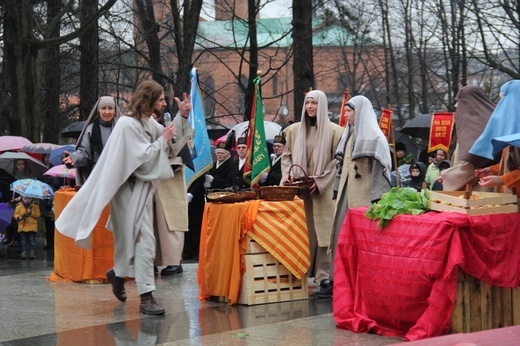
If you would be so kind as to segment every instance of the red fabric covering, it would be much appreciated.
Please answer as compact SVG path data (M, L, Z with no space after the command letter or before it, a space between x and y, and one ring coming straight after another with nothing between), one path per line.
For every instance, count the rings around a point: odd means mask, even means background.
M384 230L378 229L376 222L365 218L366 207L349 210L339 238L335 261L333 311L337 327L357 332L371 332L389 336L404 335L404 340L414 340L441 335L449 331L456 292L458 264L469 274L492 284L511 287L520 286L520 247L512 245L520 242L520 214L502 214L470 217L463 214L430 212L420 216L398 215Z

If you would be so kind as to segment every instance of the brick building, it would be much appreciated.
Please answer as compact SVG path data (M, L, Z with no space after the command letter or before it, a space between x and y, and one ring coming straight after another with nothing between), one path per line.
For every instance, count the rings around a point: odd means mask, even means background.
M235 1L234 11L226 6L231 0L217 1L215 3L215 21L200 21L193 60L198 69L201 88L205 101L205 110L210 127L230 127L234 124L243 121L244 99L243 87L247 85L249 69L247 62L248 52L247 22L243 19L247 18L247 1ZM331 118L340 111L343 92L348 87L353 94L363 93L368 97L378 97L373 82L383 70L382 48L374 44L369 45L361 51L355 47L352 33L338 25L332 25L319 18L313 18L313 40L315 88L324 91L328 96ZM264 19L258 18L257 23L257 37L259 49L259 69L262 73L262 91L265 119L284 124L293 117L293 88L291 18L274 18ZM163 22L168 22L166 5L159 1L156 5L156 18Z

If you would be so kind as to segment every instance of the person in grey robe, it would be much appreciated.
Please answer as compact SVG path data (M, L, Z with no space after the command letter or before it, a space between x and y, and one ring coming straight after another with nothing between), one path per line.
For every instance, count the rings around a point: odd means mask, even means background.
M390 190L390 174L392 166L388 142L380 128L371 102L365 96L356 96L349 100L346 106L348 122L346 130L336 151L336 157L339 167L334 188L334 198L336 202L333 221L333 226L329 251L332 253L332 257L335 258L336 248L340 232L348 209L368 205L379 200L382 194ZM323 296L332 296L332 290L325 290L319 293ZM330 271L330 281L333 282L334 268L333 260Z
M315 292L330 287L329 275L331 256L328 252L334 205L332 198L332 187L337 170L336 166L335 151L344 130L342 127L331 122L328 116L328 107L327 98L324 92L315 89L306 94L300 122L287 127L283 132L286 140L286 144L281 158L282 174L281 184L294 178L298 178L305 174L315 180L310 189L310 193L302 196L304 203L310 250L310 266L307 276L313 279L320 286Z
M107 277L112 285L112 291L118 300L125 302L127 297L124 285L124 277L134 277L140 300L140 313L154 315L165 314L164 308L158 305L151 293L156 290L153 269L155 250L155 242L153 226L153 197L159 180L172 178L174 174L170 166L169 157L174 156L170 144L175 135L175 128L173 124L163 127L152 118L153 110L159 104L165 104L163 88L157 83L152 81L145 81L138 86L129 103L126 114L119 119L100 157L89 178L64 209L56 221L56 227L59 232L74 239L79 247L89 248L91 234L106 204L110 203L110 215L106 228L113 231L115 248L114 257L114 268L107 271Z
M110 96L102 96L96 103L92 109L81 133L76 143L75 151L71 152L65 151L63 161L69 168L76 167L76 185L82 185L88 177L93 168L97 162L118 118L122 115L114 98Z

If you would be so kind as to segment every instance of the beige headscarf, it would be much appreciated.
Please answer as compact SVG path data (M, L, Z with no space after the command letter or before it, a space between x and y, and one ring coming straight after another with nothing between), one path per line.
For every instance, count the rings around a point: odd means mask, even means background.
M314 90L307 93L304 102L304 106L302 110L301 124L294 142L294 148L292 148L292 156L293 164L297 164L304 168L307 167L307 147L306 142L310 141L315 144L313 152L314 171L310 174L314 176L321 176L326 166L331 160L329 152L329 140L330 136L329 131L329 126L330 120L328 116L328 105L325 93L319 90ZM316 120L316 138L306 138L307 129L310 124L310 120L305 108L305 103L308 98L312 98L318 102L318 106ZM295 177L298 177L298 170L294 170Z

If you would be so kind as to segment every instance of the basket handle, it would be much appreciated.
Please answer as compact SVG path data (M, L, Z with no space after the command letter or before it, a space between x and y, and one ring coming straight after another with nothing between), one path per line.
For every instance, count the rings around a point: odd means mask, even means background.
M297 164L294 164L290 166L288 175L288 179L291 180L292 176L291 178L292 169L295 167L298 167L303 172L305 180L307 180L309 179L307 174L305 170L301 166Z

